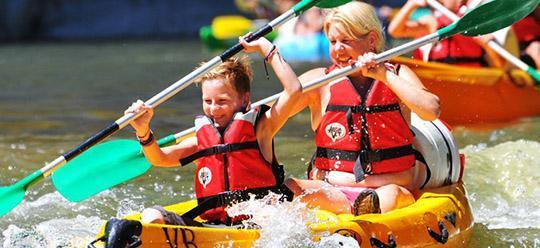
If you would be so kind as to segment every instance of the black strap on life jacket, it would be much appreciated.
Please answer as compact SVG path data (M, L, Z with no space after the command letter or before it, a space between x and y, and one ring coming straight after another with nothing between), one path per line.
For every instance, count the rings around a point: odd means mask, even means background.
M336 160L356 161L359 159L364 164L372 163L404 156L414 154L414 150L412 145L405 145L401 146L383 149L366 150L362 150L358 152L354 151L350 151L335 149L325 148L321 147L317 147L316 152L316 157L331 159Z
M365 174L372 174L372 163L390 159L397 158L409 155L414 154L414 150L412 145L403 145L405 146L394 147L385 149L365 150L361 150L355 162L353 170L357 182L361 181L365 178Z
M217 145L198 151L193 154L182 159L180 159L180 164L183 166L188 164L200 158L217 154L221 154L230 152L235 151L249 149L259 149L258 141L252 141L250 142L237 143L227 144L221 144Z
M403 145L405 146L392 147L392 148L368 150L352 151L317 147L315 154L316 157L337 160L355 161L353 171L359 182L365 178L365 174L371 174L372 170L371 163L392 159L414 154L414 150L412 145Z
M389 104L387 105L380 105L368 106L356 105L352 106L346 105L328 105L326 111L341 112L345 112L349 111L353 113L361 113L359 112L374 113L392 111L400 110L400 108L399 104Z
M207 211L216 208L229 205L236 202L246 201L250 199L251 195L255 195L255 199L259 199L271 192L278 194L282 194L283 196L282 200L292 201L293 196L293 192L285 186L281 185L282 186L276 186L257 188L224 192L216 195L202 198L198 198L198 205L192 209L182 215L182 217L193 219Z
M393 111L399 111L400 109L399 104L390 104L386 105L371 106L357 105L327 105L326 112L332 111L333 112L346 112L346 116L348 128L351 135L354 133L354 124L352 116L352 113L375 113Z

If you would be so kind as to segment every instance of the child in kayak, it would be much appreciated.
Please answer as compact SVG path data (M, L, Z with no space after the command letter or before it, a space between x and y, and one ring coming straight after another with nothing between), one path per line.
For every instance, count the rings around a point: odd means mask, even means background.
M150 122L154 113L152 109L139 101L132 104L124 113L145 112L131 123L142 146L145 156L154 166L169 167L188 164L194 160L197 167L195 178L195 191L199 206L183 217L193 218L200 215L204 219L211 222L231 224L236 221L228 216L224 208L230 202L250 199L248 194L264 195L271 191L282 193L291 192L282 188L283 176L283 169L276 159L273 146L273 138L291 115L291 110L302 91L298 78L273 45L265 37L248 43L241 37L240 42L248 53L257 52L271 64L284 89L283 93L272 107L264 106L254 109L250 109L250 84L252 80L252 72L247 58L234 58L226 61L199 79L202 91L202 102L204 115L195 118L196 137L189 138L173 146L161 148L156 144L153 133L150 129ZM143 210L142 222L183 225L185 219L158 206Z
M489 66L503 68L506 66L504 59L488 46L486 42L494 36L488 35L476 37L469 37L461 35L455 35L432 45L428 45L414 51L412 56L416 59L427 61L432 61L458 65L478 67L485 67ZM389 25L388 31L391 36L397 38L417 38L434 32L439 29L452 23L452 20L437 11L432 15L425 15L416 20L408 20L416 9L427 6L426 0L408 0L392 20ZM468 11L467 0L441 0L442 5L459 16L463 15ZM510 31L508 37L507 46L516 48L515 42L515 35Z
M317 147L308 172L310 180L290 179L284 183L310 207L317 207L337 213L350 213L357 214L384 212L409 205L415 201L410 191L415 190L413 180L413 167L415 163L415 155L412 147L413 135L410 129L410 114L413 110L422 119L433 120L438 117L440 110L437 96L427 91L418 78L408 67L387 63L375 64L374 54L382 51L385 43L381 25L372 6L362 2L351 2L332 10L327 14L324 24L324 30L330 42L330 55L333 65L328 68L319 68L311 70L299 77L302 82L320 78L334 69L346 67L357 61L362 63L358 71L318 89L304 93L293 111L293 115L306 107L310 107L312 128L315 132L315 143Z

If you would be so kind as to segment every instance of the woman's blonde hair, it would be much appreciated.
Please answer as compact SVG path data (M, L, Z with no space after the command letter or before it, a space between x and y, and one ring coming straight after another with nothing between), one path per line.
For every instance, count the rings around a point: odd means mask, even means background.
M367 34L370 32L375 32L377 36L377 43L374 52L380 53L383 50L385 42L382 31L382 27L374 9L371 5L363 2L355 1L342 5L327 12L324 24L324 31L326 35L331 25L339 25L338 28L348 36L354 39L358 39L362 36Z
M241 57L234 57L229 59L225 61L209 72L205 74L197 80L197 83L200 84L204 83L205 81L217 79L224 79L228 84L232 85L239 94L242 95L247 92L250 92L250 85L252 81L253 77L253 73L250 64L250 60L246 55Z

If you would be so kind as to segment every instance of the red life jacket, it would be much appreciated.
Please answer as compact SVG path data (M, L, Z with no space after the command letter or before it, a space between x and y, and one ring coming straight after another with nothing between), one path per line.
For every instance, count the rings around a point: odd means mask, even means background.
M484 58L485 50L471 37L464 36L458 34L435 43L429 52L429 56L428 60L432 61L465 66L473 66L478 67L487 66L488 64ZM452 21L438 12L435 12L437 23L438 24L437 29L444 27L452 23ZM413 53L413 58L423 60L424 56L423 51L417 48ZM462 6L458 14L461 17L466 11L466 6Z
M360 95L349 79L344 79L330 87L331 96L326 111L316 132L315 141L317 149L311 164L317 168L327 170L335 170L354 173L357 181L363 180L364 174L380 174L404 171L414 166L415 162L414 151L412 146L413 134L401 113L398 98L383 82L375 81L369 86L365 97ZM394 65L386 64L388 68L393 69ZM335 68L334 66L326 70L328 72Z
M272 164L266 161L260 150L255 132L256 123L263 112L257 108L245 113L238 112L234 115L233 119L226 128L223 134L219 132L210 118L206 116L200 116L195 119L196 134L198 143L198 152L179 161L184 165L196 160L195 192L199 204L228 192L239 192L244 191L256 194L265 194L282 184L284 176L282 166L278 164L274 154ZM220 221L226 223L232 222L224 209L228 203L220 198L216 208L210 208L201 215L202 219ZM248 196L239 193L237 195ZM268 106L264 106L266 111Z
M531 43L534 41L540 41L540 23L536 21L536 19L532 16L528 16L513 25L513 28L515 32L520 45L520 49L523 50Z

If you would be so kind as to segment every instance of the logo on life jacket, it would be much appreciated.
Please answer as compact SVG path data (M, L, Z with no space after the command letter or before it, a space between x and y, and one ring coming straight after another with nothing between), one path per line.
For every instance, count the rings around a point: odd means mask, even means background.
M337 140L342 138L345 137L346 131L345 127L340 123L336 122L332 123L331 123L326 126L325 131L326 135L334 142Z
M338 162L337 160L334 164L334 167L336 170L340 168L342 163L340 163L342 162L338 160Z
M203 167L199 170L198 175L198 179L200 184L203 185L204 189L209 184L212 179L212 173L210 169L206 167Z

